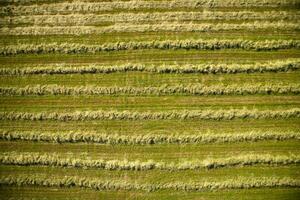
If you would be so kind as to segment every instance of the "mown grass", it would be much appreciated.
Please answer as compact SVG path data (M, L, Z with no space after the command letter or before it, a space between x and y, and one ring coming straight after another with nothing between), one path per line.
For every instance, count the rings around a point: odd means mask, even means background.
M228 10L237 9L246 9L259 10L261 11L278 9L283 10L287 9L289 10L294 9L299 7L299 3L295 2L278 2L279 4L274 4L275 2L265 4L265 3L260 4L260 2L248 2L248 5L241 3L229 1L227 2L213 2L213 3L206 1L203 5L199 5L192 1L179 2L177 1L175 5L172 2L168 4L166 1L151 1L155 2L155 6L150 4L145 6L145 2L137 2L139 1L135 2L131 5L124 6L124 3L115 2L115 6L99 4L94 4L86 3L87 5L83 7L81 3L69 4L65 3L57 4L48 4L38 3L37 5L33 5L33 8L26 9L17 7L11 11L10 10L1 12L2 15L8 15L33 14L44 13L46 9L49 13L54 14L61 13L59 14L80 13L90 13L99 14L104 12L109 13L129 12L133 11L138 12L149 12L176 11L186 10L191 11L202 11L208 8L211 9L216 9L224 11ZM74 4L75 9L67 9ZM156 2L165 2L166 3L162 5ZM52 9L47 10L48 6ZM3 3L4 6L8 4ZM64 8L59 10L58 8ZM89 9L92 7L94 9ZM33 3L31 2L29 5Z
M240 199L249 200L256 199L259 200L265 200L265 198L269 198L273 200L297 200L300 194L300 190L296 188L286 188L254 189L246 190L236 189L224 190L216 192L192 192L160 191L148 193L149 192L129 191L96 191L89 189L75 188L69 188L53 187L53 188L33 186L24 186L20 187L16 186L2 186L0 189L0 197L7 198L26 198L33 199L31 198L42 199L65 199L67 195L71 199L95 199L99 198L111 200L114 199L133 199L154 200L158 199L175 200L182 200L183 198L189 200L193 200L201 198L209 200L219 200L221 195L223 199L236 200Z
M33 112L50 111L57 112L62 111L83 110L97 110L101 109L106 110L124 110L145 111L149 110L153 111L172 110L176 109L177 110L181 109L188 110L202 109L243 108L268 109L287 109L300 106L300 96L296 95L275 95L233 96L232 95L226 96L176 96L166 96L162 97L158 96L128 96L123 96L5 96L0 97L0 111L12 111Z
M258 35L257 31L256 33L249 32L235 31L233 32L210 33L184 32L155 32L133 33L108 33L102 34L100 38L99 35L94 34L90 35L59 35L51 36L53 35L37 36L33 37L24 35L15 36L11 35L5 35L0 38L0 44L5 45L9 45L18 43L22 44L57 43L66 43L70 42L74 43L95 44L100 44L110 42L120 42L141 41L149 41L154 40L158 41L167 40L202 39L212 39L216 38L223 39L234 39L238 38L250 40L258 40L295 39L300 39L298 32L289 32L283 31L275 33L266 32L262 32Z
M155 32L169 31L178 32L185 32L189 31L194 32L210 32L239 31L256 32L257 30L264 31L268 30L273 32L284 31L299 31L298 23L280 21L274 22L267 22L254 21L252 22L245 22L236 24L228 23L193 23L195 24L187 23L166 23L164 22L160 24L144 24L124 23L114 24L110 26L78 26L74 27L68 26L53 26L49 27L45 26L38 26L16 27L14 28L4 27L0 29L0 34L3 35L59 35L72 34L76 35L95 34L99 34L115 32L144 32L148 31Z
M191 120L214 120L218 121L222 120L245 119L281 119L300 118L300 108L292 108L287 110L285 109L268 109L264 110L252 109L220 109L216 110L212 109L204 110L183 110L161 111L154 112L148 111L144 112L138 111L130 111L126 110L124 111L112 110L108 111L102 110L79 111L63 112L17 112L13 111L9 112L0 112L0 120L7 120L16 121L20 120L39 121L49 120L54 121L81 121L116 120L130 120L134 121L139 120L170 120L175 119L184 121Z
M69 63L92 63L115 64L123 64L124 62L139 63L153 63L168 64L172 63L185 64L201 63L206 62L239 63L252 63L256 61L262 61L277 60L291 58L300 58L300 51L295 49L271 51L259 51L225 50L212 51L198 50L155 50L131 50L111 52L104 52L92 54L75 54L71 55L61 54L46 54L38 55L34 54L10 56L0 56L0 64L5 66L9 65L13 66L21 63L26 64Z
M156 134L144 132L143 134L134 134L128 135L112 133L108 134L100 131L96 132L90 131L71 131L49 132L45 131L41 132L37 131L22 131L0 130L0 137L2 140L15 141L49 142L64 143L78 143L83 142L90 143L109 144L113 145L122 144L132 145L159 144L198 144L221 143L253 142L270 140L277 141L281 141L294 139L295 140L300 140L300 132L296 131L280 132L276 131L270 132L257 131L237 133L234 134L230 133L207 133L199 132L198 134L194 133L168 134Z
M96 190L139 190L148 192L161 190L180 191L216 191L224 189L240 189L263 188L281 188L285 187L298 188L300 184L298 180L293 178L288 177L280 178L275 176L270 178L271 177L258 177L252 178L238 177L234 179L228 179L224 181L216 182L211 182L207 181L203 182L176 182L166 183L144 184L131 183L127 181L117 181L105 180L98 178L89 179L76 176L66 177L61 178L53 177L50 178L41 176L42 175L36 176L22 176L9 176L1 177L0 181L4 185L13 185L26 186L30 185L52 187L52 186L69 187L75 186L79 187L90 188Z
M300 157L294 154L289 155L263 154L240 154L232 156L225 156L222 158L207 158L203 160L197 160L199 159L176 162L173 163L160 161L142 161L136 160L136 161L101 159L81 159L68 155L61 156L56 154L46 153L37 153L32 152L28 153L18 152L6 152L0 155L0 163L6 165L19 165L23 166L32 165L40 165L56 167L74 167L86 169L89 168L95 168L109 170L135 170L140 171L157 169L162 170L178 171L183 170L202 170L209 169L213 170L218 168L239 167L260 165L281 166L287 165L300 164Z
M67 155L71 155L78 158L91 159L99 159L110 160L111 158L124 160L127 159L130 161L135 160L146 161L148 160L170 162L168 161L180 161L200 159L211 158L220 158L228 156L234 156L240 154L248 154L246 153L260 154L267 153L271 155L280 155L299 154L300 141L288 140L286 141L263 141L252 143L246 143L220 144L181 145L173 144L147 145L140 146L138 145L107 145L91 144L87 145L83 143L69 144L65 143L61 144L53 143L36 143L19 141L15 142L11 141L0 141L1 146L0 151L5 152L17 151L18 152L33 152L56 153L62 156Z
M29 85L40 85L55 84L67 86L73 86L96 85L99 87L123 87L127 86L136 87L148 87L146 86L158 87L165 85L173 86L181 84L183 85L192 84L202 84L206 86L213 86L225 84L225 85L234 84L254 84L258 83L265 84L274 84L283 83L281 84L299 83L300 75L300 70L296 70L298 71L272 73L272 72L245 74L194 74L196 73L188 74L176 74L160 73L138 72L128 72L124 73L120 72L108 74L72 74L34 75L25 75L16 77L8 75L4 75L0 76L0 86L14 86L23 87Z
M0 48L0 54L5 55L30 54L46 54L50 53L73 54L77 54L105 52L117 51L132 50L144 50L149 49L170 50L176 50L180 49L189 50L193 49L198 50L210 50L233 49L237 49L249 51L270 51L286 49L300 49L300 40L272 40L256 41L236 39L237 40L205 40L201 39L199 40L176 40L154 41L132 42L127 43L123 42L110 43L106 43L99 45L91 45L72 43L65 43L61 44L51 43L42 43L38 45L26 44L11 45Z
M9 141L5 138L0 139L0 152L35 153L56 153L64 158L73 157L89 160L93 159L143 161L151 159L158 162L182 162L186 160L194 160L216 158L222 159L231 156L269 154L274 158L279 155L300 155L300 144L299 139L255 141L240 141L235 143L181 144L124 145L119 143L114 145L85 143L60 143L55 136L63 131L80 131L84 133L91 131L107 135L140 136L146 134L169 136L173 134L184 135L219 134L226 133L231 137L251 131L260 133L275 132L284 134L290 132L300 133L300 118L277 119L237 119L216 121L212 120L144 120L136 121L124 120L60 121L0 120L1 131L15 131L23 134L27 131L38 134L48 132L50 137L54 136L55 141ZM99 110L136 111L152 111L161 112L177 110L228 110L232 109L285 110L293 108L300 108L300 95L277 95L208 96L186 96L182 95L166 96L145 95L141 96L118 95L104 96L0 96L0 111L73 113L75 111ZM0 56L0 67L20 68L27 64L29 68L38 65L60 63L83 65L88 63L111 64L137 63L148 64L169 64L232 63L242 64L276 60L284 60L288 58L300 58L300 49L266 51L221 50L208 51L196 50L130 50L115 52L104 52L92 54L76 54L72 55L52 54L39 55L34 54L11 56ZM215 181L234 180L239 177L250 178L291 178L300 181L300 165L278 166L258 164L254 166L241 166L210 170L203 169L199 170L173 171L164 170L134 171L87 169L72 167L56 167L0 165L0 176L17 176L62 179L66 176L77 176L91 180L95 178L111 181L121 181L140 184L148 183L155 184L164 182ZM127 72L107 74L30 75L10 76L0 76L0 87L23 87L27 85L48 84L57 84L61 86L79 86L94 85L106 87L114 87L132 86L139 87L187 84L201 84L210 85L233 84L299 84L300 70L275 73L231 74L165 74L141 72ZM97 191L75 187L10 186L0 185L0 199L14 198L59 199L183 199L270 199L281 200L298 199L300 195L300 188L225 189L214 192L203 191L199 192L190 192L167 190L152 192L128 191L123 190L113 191ZM76 35L12 36L6 35L0 38L0 46L25 44L74 43L95 45L118 42L145 41L216 39L230 40L238 39L258 41L271 40L299 40L300 36L297 31L282 30L277 32L271 29L267 31L246 32L246 30L236 31L224 31L216 33L174 32L112 33L75 36ZM236 8L231 7L209 8L210 11L288 11L299 11L299 2L294 6ZM116 9L100 13L116 14L120 12L129 13L143 13L164 12L171 9L142 9L133 10ZM203 12L203 8L192 9L176 8L170 11L194 11ZM36 3L38 8L44 3L63 2L59 0L44 0ZM22 0L18 0L24 2L11 5L31 5ZM7 3L0 2L1 7ZM89 14L81 11L76 13ZM214 23L218 21L205 21ZM236 19L236 23L242 19Z
M4 165L0 165L0 170L7 176L12 175L28 175L32 174L45 176L51 177L76 176L80 176L88 178L101 177L105 180L118 180L136 181L140 183L147 182L145 183L166 182L170 182L180 180L184 182L193 181L220 181L241 176L252 178L250 177L286 177L299 178L300 176L299 170L300 166L295 164L296 165L284 166L267 166L263 165L251 166L247 166L240 168L227 168L211 170L190 170L176 171L176 173L173 171L163 170L135 171L109 170L89 169L52 167L38 166L30 166Z
M53 64L33 65L27 64L11 66L6 66L0 69L0 75L20 76L25 75L36 75L43 74L47 75L60 74L100 74L122 72L143 72L160 73L183 74L195 73L196 74L229 74L244 73L285 72L294 71L299 70L300 66L300 59L287 59L283 61L278 60L272 61L243 64L232 63L232 64L211 63L176 65L171 65L161 64L163 65L144 64L140 63L136 64L129 63L125 63L121 65L101 65L93 63L94 64Z
M150 132L154 134L190 133L207 132L216 133L224 132L228 133L252 131L289 131L299 131L300 127L300 120L296 118L292 118L290 119L240 119L216 121L210 120L190 120L188 121L174 120L133 121L119 120L87 121L84 122L80 121L70 121L64 122L60 121L14 121L0 120L0 124L1 128L6 130L27 131L33 130L46 131L72 131L76 130L81 131L99 131L110 134L111 133L118 133L127 135L134 134L139 134L145 132Z
M154 26L155 24L162 23L178 24L191 23L195 25L208 24L215 24L221 26L220 24L227 24L228 28L230 25L241 25L247 22L248 24L261 22L262 23L267 20L268 23L278 24L278 20L288 24L294 24L298 23L297 17L287 16L286 18L278 19L274 18L268 19L255 18L249 19L235 19L231 18L225 19L201 19L201 16L197 19L190 20L186 19L171 19L167 20L161 19L150 19L140 20L136 19L128 20L123 20L119 19L114 21L114 19L110 20L99 20L89 21L85 20L77 21L71 21L72 19L67 20L52 17L56 15L46 15L44 19L43 17L39 18L40 15L31 15L28 19L18 20L19 16L11 17L7 17L2 21L0 21L0 24L3 29L1 31L1 35L5 36L11 34L16 36L21 35L28 35L26 27L30 27L33 26L47 28L45 27L65 28L70 27L69 31L65 29L60 33L55 32L43 33L40 29L36 35L39 36L43 35L48 36L53 34L58 36L63 35L68 35L71 33L70 30L73 26L77 26L82 29L86 26L87 27L92 27L98 29L97 31L92 31L90 35L101 34L109 34L113 32L109 31L100 31L99 29L113 27L118 24L127 23L131 25L135 24L137 28L138 28L145 24ZM290 25L285 29L281 27L269 27L269 33L273 32L278 35L296 33L300 30ZM208 32L217 33L219 32L224 33L233 32L238 35L237 33L242 32L241 28L229 28L216 29L210 28L212 29L195 29L196 32ZM169 29L165 30L161 28L157 30L153 29L142 31L143 32L162 32L163 36L166 32L173 31ZM247 27L247 30L249 30L250 34L256 32L256 30L260 33L264 33L268 30L264 27L251 30L251 29ZM4 31L5 28L16 29L24 29L24 33L17 31L12 32ZM130 33L134 32L130 29L127 31L119 31L114 33ZM89 36L85 31L81 35ZM85 15L79 15L83 18L88 17ZM113 18L109 13L107 18ZM79 18L77 15L69 17ZM184 29L183 32L189 31L188 29ZM60 20L59 24L54 20ZM179 33L182 31L174 31L173 32ZM50 21L46 21L48 16L49 20ZM128 13L133 15L136 13ZM63 16L69 16L67 15L60 15ZM41 21L33 21L35 20L39 20ZM257 37L256 40L260 40ZM227 15L226 11L224 14ZM280 32L279 34L276 32Z
M251 22L267 20L267 21L276 23L278 21L285 20L289 20L289 22L296 22L299 13L295 12L284 12L280 11L266 12L250 12L252 11L245 12L241 11L233 12L227 12L206 11L202 12L168 12L160 13L162 12L140 13L121 13L113 15L111 14L102 14L98 15L90 14L80 15L82 14L60 15L62 14L54 15L38 15L16 16L4 17L0 22L3 27L8 27L15 28L13 27L40 26L107 26L122 22L133 22L136 24L153 24L161 22L180 22L203 23L232 23L240 24L244 22Z

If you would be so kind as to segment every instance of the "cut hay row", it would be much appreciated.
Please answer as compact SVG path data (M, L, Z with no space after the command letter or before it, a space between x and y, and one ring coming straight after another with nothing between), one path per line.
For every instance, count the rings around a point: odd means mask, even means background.
M298 31L300 27L299 23L295 22L283 21L278 21L274 22L266 21L263 22L259 21L255 21L253 22L245 22L236 24L232 23L191 23L167 22L147 24L125 23L117 23L112 25L100 27L92 26L38 26L18 27L10 28L4 27L0 28L0 35L62 35L66 34L71 35L99 34L110 33L147 32L211 32L234 31L275 31Z
M171 119L186 120L221 120L244 119L281 119L296 118L300 118L300 108L292 108L294 109L276 110L235 109L219 110L212 110L176 111L154 112L145 112L123 111L86 111L64 112L39 112L35 113L29 112L0 112L0 120L30 120L34 121L39 120L46 120L69 121L101 120L167 120Z
M112 0L1 0L1 3L4 5L29 5L34 4L32 5L51 4L65 2L70 2L68 3L77 2L103 2L107 1L108 2ZM121 1L129 1L127 0L118 0Z
M43 3L48 2L55 2L58 0L2 0L0 1L4 4L22 4L35 3L39 2Z
M2 175L0 178L0 185L34 186L53 187L74 187L88 188L96 190L141 190L151 192L159 190L164 190L195 191L215 190L230 189L240 189L263 188L276 188L280 187L299 188L300 184L299 180L291 178L265 177L250 177L252 178L239 177L218 182L185 182L159 183L152 184L142 183L135 183L123 181L108 180L104 180L100 178L87 178L75 176L53 177L40 175L40 176L35 175L25 176L27 175L5 176Z
M35 5L23 6L4 6L0 8L0 15L36 15L40 14L77 13L83 13L81 12L88 13L119 10L134 10L157 9L172 10L180 8L187 9L217 8L225 7L230 8L234 7L239 8L264 7L278 8L286 6L291 7L299 5L299 2L296 0L263 0L265 1L257 0L219 0L215 1L207 0L184 0L162 1L140 1L134 0L132 1L124 1L102 2L78 2L80 1L71 2Z
M79 86L49 85L28 85L24 87L0 87L0 95L5 96L13 96L42 95L126 95L175 95L179 94L192 95L244 95L267 94L300 94L300 84L264 84L248 83L246 84L234 84L226 85L222 84L207 86L200 84L181 85L177 85L173 86L163 85L159 87L134 87L130 86L120 87L99 87L94 85L84 86Z
M107 22L115 23L124 22L155 22L164 21L162 22L171 21L190 21L213 20L298 20L299 18L300 12L274 11L257 12L249 11L228 12L214 11L204 11L202 12L168 12L160 13L162 12L144 13L128 13L106 14L95 15L89 14L84 15L80 14L62 15L34 15L26 16L4 17L0 19L0 25L4 26L9 25L19 25L26 24L26 26L32 25L41 26L67 26L96 25Z
M197 133L199 134L191 133L185 133L159 134L144 132L139 135L134 134L130 135L123 135L115 133L107 133L84 131L55 132L25 131L16 131L0 130L0 139L4 140L13 141L17 140L24 141L45 142L68 143L72 143L85 142L89 143L112 144L144 145L145 144L198 144L221 143L250 142L274 140L278 141L291 140L300 140L300 132L268 132L256 131L241 133Z
M298 147L300 143L300 52L300 0L0 0L0 92L0 195L5 199L12 193L21 198L70 198L69 194L73 193L83 199L98 196L125 198L146 196L157 199L194 198L199 194L205 198L225 199L229 196L237 198L265 195L267 199L296 196L300 191L300 156ZM275 195L270 193L274 190L278 190Z
M300 156L294 155L277 155L263 154L261 155L257 154L237 155L232 157L220 158L212 158L196 161L187 161L176 163L172 162L168 163L162 162L157 162L150 160L143 162L138 160L134 161L122 160L103 160L81 159L73 157L62 157L56 154L45 154L29 152L30 153L12 152L0 154L0 164L7 165L38 165L60 167L94 168L109 170L150 170L154 169L165 170L184 170L207 169L213 169L227 167L257 165L265 164L266 165L283 165L300 164Z
M264 62L258 62L251 64L220 64L222 63L214 64L187 64L179 65L175 64L165 65L167 64L159 65L146 65L142 63L128 63L120 65L110 65L92 64L82 65L62 64L40 65L30 66L32 65L22 65L18 67L8 66L10 67L0 68L0 75L18 75L16 76L39 74L88 74L109 73L120 72L137 71L141 72L162 73L211 73L215 74L220 73L227 73L229 74L234 73L277 72L283 72L292 71L300 69L300 59L287 59L285 60L279 60Z
M9 45L0 47L0 54L3 55L30 54L53 53L63 53L67 54L84 53L95 53L105 51L135 50L140 49L189 49L206 50L229 49L260 50L267 50L290 49L300 49L300 40L270 40L258 41L237 39L233 40L228 40L224 39L218 40L217 39L211 40L206 40L200 39L198 40L178 40L152 41L130 42L125 42L107 43L96 45L92 45L72 43L65 43L59 44L55 43L33 44L29 44Z

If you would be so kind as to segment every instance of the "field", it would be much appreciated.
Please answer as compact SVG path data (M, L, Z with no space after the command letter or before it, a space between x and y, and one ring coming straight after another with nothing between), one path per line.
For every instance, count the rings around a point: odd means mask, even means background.
M231 199L253 199L296 200L300 198L300 0L294 0L67 0L1 0L0 5L0 199L203 199L208 200Z

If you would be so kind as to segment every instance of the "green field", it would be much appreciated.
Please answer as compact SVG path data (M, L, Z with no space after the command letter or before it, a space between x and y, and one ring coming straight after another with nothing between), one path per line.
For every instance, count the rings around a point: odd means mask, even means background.
M300 6L299 0L213 0L79 0L1 0L0 5L0 199L185 199L203 199L208 200L231 199L253 199L296 200L300 198Z

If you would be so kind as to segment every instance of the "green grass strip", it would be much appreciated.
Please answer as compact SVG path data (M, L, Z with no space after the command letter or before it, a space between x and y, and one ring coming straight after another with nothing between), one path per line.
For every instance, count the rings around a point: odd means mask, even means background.
M141 135L141 133L172 135L172 134L179 135L191 135L200 133L211 133L211 135L219 133L234 133L234 134L250 132L282 132L280 133L296 132L300 131L300 118L292 118L290 119L262 119L258 120L254 119L242 119L218 121L208 120L148 120L134 121L114 120L94 121L69 121L65 122L51 121L18 121L0 120L0 124L1 130L8 130L14 132L30 132L35 130L38 132L52 133L71 132L89 132L104 133L112 135L116 134L121 135ZM35 106L35 103L31 104Z
M66 196L70 199L76 199L80 195L80 199L125 199L129 197L133 199L151 200L164 199L180 200L185 199L194 199L217 200L221 198L229 200L236 200L237 198L245 200L263 200L267 199L278 200L297 200L300 194L300 190L297 188L260 188L245 190L238 189L222 190L217 191L219 192L211 191L201 191L203 192L193 191L188 192L163 190L155 192L127 191L104 191L92 190L83 188L75 187L70 188L68 187L51 187L51 193L48 187L38 186L24 186L20 187L16 186L4 186L4 184L1 188L0 198L4 199L8 198L13 199L21 199L19 198L28 199L43 199L47 193L47 199L64 199Z
M188 64L211 63L239 63L241 64L259 62L267 62L271 60L277 60L296 59L300 58L300 51L297 49L291 49L271 51L247 51L240 49L224 49L213 51L192 49L188 50L183 49L171 50L151 49L145 50L142 49L138 50L114 51L103 51L98 53L68 54L59 53L39 54L18 54L14 56L0 56L0 63L3 67L27 64L34 65L64 63L71 64L78 63L76 64L98 63L104 65L121 65L127 63L135 63L160 64Z

